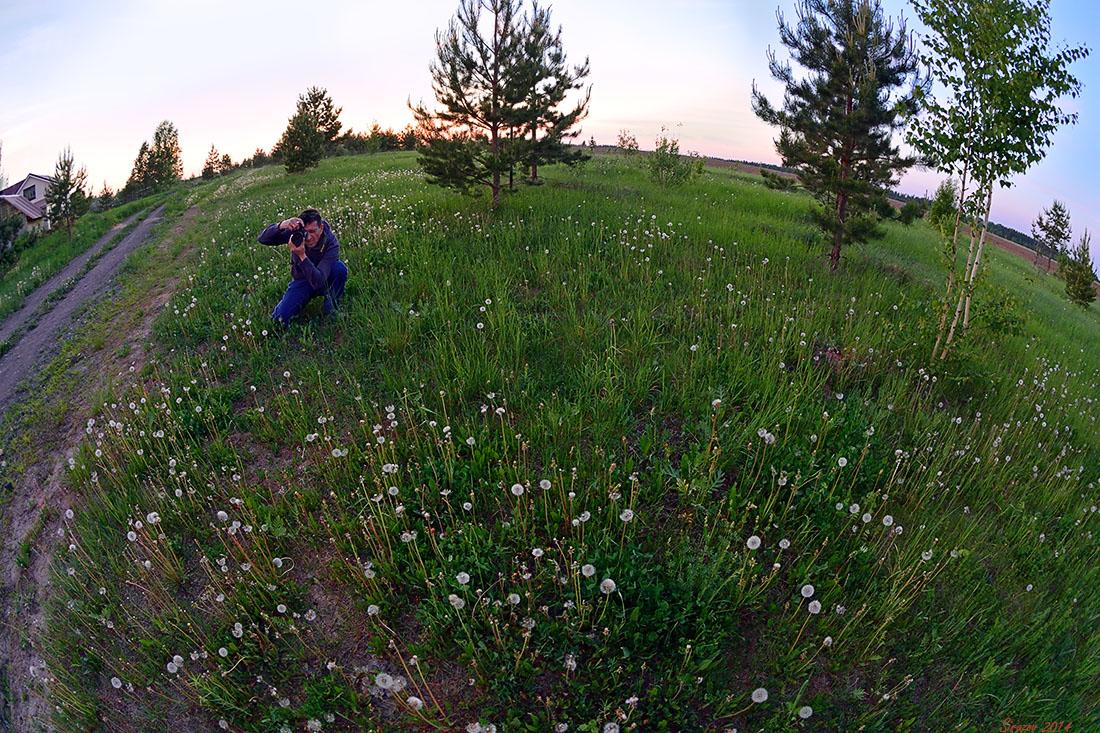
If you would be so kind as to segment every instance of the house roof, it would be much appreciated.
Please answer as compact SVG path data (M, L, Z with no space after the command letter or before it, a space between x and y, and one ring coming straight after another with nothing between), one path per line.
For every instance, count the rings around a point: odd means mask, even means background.
M41 219L44 215L43 211L37 206L19 195L4 195L0 194L0 201L10 205L29 219Z
M20 189L30 178L34 178L50 184L56 183L55 179L51 177L35 174L29 174L28 176L0 191L0 196L14 195L18 193Z

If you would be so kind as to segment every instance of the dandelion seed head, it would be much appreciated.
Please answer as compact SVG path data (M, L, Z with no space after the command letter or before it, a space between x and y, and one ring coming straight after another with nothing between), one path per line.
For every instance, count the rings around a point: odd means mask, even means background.
M522 484L516 483L511 486L511 493L515 496L521 496L524 492L524 488Z
M758 536L754 535L749 537L746 543L747 547L751 550L755 550L759 548L761 544L761 540Z
M592 577L596 571L595 567L591 564L584 564L581 569L582 574L586 577Z
M601 592L605 594L609 594L615 591L617 587L615 581L610 578L605 578L600 584L600 588Z
M802 719L807 719L811 717L813 713L812 707L808 706L802 706L798 712L798 716Z
M811 614L819 614L821 610L821 606L820 601L814 600L808 605L808 609Z
M815 589L812 584L806 584L801 588L800 592L803 598L809 598L813 596Z
M765 688L761 687L756 689L751 693L751 698L754 703L762 703L768 700L768 692Z

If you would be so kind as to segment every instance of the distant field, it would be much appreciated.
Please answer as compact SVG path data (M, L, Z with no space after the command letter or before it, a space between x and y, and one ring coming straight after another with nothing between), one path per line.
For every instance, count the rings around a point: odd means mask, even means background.
M68 472L77 505L57 553L43 657L53 680L46 685L56 730L663 730L997 730L1002 722L1072 721L1074 731L1098 727L1100 564L1098 541L1100 315L1068 305L1060 281L1016 256L990 247L974 327L947 362L930 362L945 269L927 225L888 224L885 240L845 251L839 272L830 273L803 194L772 191L744 172L714 168L681 189L658 189L639 167L614 156L597 156L577 170L549 168L541 186L520 185L497 210L425 184L410 153L327 159L318 170L294 178L271 166L200 186L180 206L200 203L178 290L155 319L156 355L97 406ZM254 241L262 227L308 206L318 206L336 233L351 274L342 319L327 319L314 300L302 321L277 334L267 317L288 281L287 252ZM140 270L152 284L167 274Z

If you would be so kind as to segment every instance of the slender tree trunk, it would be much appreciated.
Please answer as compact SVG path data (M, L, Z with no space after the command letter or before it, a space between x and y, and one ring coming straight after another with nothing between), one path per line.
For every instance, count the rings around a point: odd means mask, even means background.
M963 311L966 304L967 297L973 286L972 280L974 273L974 267L977 257L977 253L975 249L976 236L972 225L967 263L960 289L959 297L952 322L939 357L941 361L945 359L952 343ZM990 184L989 199L992 194L992 184Z
M977 253L970 278L970 283L966 292L966 301L963 318L962 335L965 335L968 328L971 301L973 290L973 282L978 273L987 233L988 228L993 190L992 185L987 198L983 228L979 241Z
M964 164L960 188L956 219L952 237L949 261L949 275L937 337L933 348L932 359L935 359L945 336L946 325L950 304L950 298L952 293L956 275L957 245L961 224L961 218L965 199L967 179L969 168L969 149L964 159Z

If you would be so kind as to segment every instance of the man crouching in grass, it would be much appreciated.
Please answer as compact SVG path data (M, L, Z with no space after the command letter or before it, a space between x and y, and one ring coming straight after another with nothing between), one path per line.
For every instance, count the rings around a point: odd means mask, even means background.
M259 243L270 246L286 244L291 252L291 281L283 297L271 314L271 318L285 326L299 313L309 300L316 296L323 296L325 314L333 314L338 310L348 276L348 268L339 260L339 241L316 209L307 209L297 216L269 225L258 237Z

